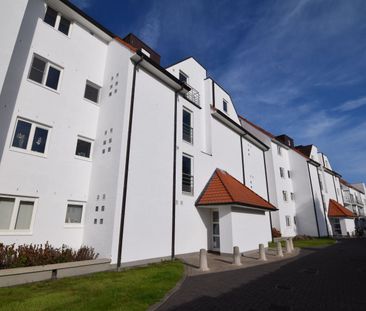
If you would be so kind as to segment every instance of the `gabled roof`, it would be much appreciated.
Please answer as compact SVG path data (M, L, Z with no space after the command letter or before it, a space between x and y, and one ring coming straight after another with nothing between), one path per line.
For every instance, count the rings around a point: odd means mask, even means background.
M225 171L218 169L217 168L196 202L196 206L223 205L237 205L268 210L276 212L277 208L240 182Z
M360 192L364 194L365 194L362 190L355 187L351 184L345 180L341 178L340 179L340 183L348 187L349 188L351 188L358 192Z
M302 145L298 145L300 146L296 146L295 148L307 157L309 158L310 157L313 145L308 145L304 146Z
M328 217L347 218L352 218L357 217L355 214L343 206L339 203L332 199L330 199L329 202L328 213Z

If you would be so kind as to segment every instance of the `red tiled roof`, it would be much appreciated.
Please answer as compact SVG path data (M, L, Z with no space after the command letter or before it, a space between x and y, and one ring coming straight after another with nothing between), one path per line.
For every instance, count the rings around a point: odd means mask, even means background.
M241 205L274 211L278 209L271 204L226 172L217 168L196 202L196 206L211 205L224 205L228 204L233 205Z
M332 199L329 200L328 216L331 217L351 218L353 218L357 216L352 212L343 206L339 203Z

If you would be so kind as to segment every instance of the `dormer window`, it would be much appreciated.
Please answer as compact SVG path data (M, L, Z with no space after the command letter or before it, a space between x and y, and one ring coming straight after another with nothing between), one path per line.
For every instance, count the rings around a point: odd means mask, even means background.
M179 71L179 80L184 83L187 84L188 84L188 78L189 78L187 74L186 75L183 71Z
M227 113L228 111L228 104L224 99L223 101L223 111Z

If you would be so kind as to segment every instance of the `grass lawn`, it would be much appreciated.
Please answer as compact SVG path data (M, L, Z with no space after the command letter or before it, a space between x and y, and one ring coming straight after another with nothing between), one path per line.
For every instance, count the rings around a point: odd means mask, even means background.
M311 247L324 246L328 246L333 244L337 241L331 238L315 238L311 240L299 240L293 241L294 245L294 247L302 248ZM269 242L269 247L276 247L276 243ZM285 247L285 241L281 241L282 246Z
M147 307L161 300L168 291L173 288L183 275L184 269L183 264L178 261L150 265L145 267L128 270L121 272L110 272L96 273L88 276L68 278L52 281L47 281L7 288L0 288L0 310L19 311L25 310L29 311L56 310L64 311L75 310L89 310L87 311L100 310L106 311L115 310L126 310L130 311L141 310L146 310Z

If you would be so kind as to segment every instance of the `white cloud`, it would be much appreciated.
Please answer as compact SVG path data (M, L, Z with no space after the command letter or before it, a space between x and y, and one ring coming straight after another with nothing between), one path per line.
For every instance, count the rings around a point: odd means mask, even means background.
M343 103L338 107L337 106L336 110L344 112L351 111L366 105L366 96L354 100L350 100Z
M144 21L144 25L140 31L139 33L139 37L150 46L153 48L157 48L159 39L161 34L160 10L159 10L157 6L154 6L148 13Z

